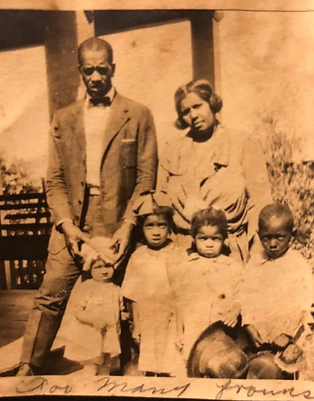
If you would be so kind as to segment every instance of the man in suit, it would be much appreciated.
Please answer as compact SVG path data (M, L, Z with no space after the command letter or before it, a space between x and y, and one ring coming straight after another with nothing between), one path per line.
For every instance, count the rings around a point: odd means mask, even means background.
M54 226L49 245L49 252L43 284L34 300L34 307L30 315L25 334L20 367L18 375L24 376L33 374L44 362L49 352L59 327L70 293L81 272L81 245L91 237L104 236L112 238L111 244L116 253L115 268L127 253L134 221L132 210L133 203L140 193L154 188L156 179L157 159L157 147L153 118L148 108L136 102L121 96L111 84L116 69L113 60L113 52L110 44L98 38L91 38L82 43L78 49L78 68L87 90L86 98L56 112L51 125L49 155L49 163L47 175L47 195L54 221Z

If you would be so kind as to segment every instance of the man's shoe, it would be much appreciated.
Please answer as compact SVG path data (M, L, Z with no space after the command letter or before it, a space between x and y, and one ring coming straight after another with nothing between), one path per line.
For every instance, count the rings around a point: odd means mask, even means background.
M28 363L22 363L20 366L18 371L16 375L17 376L25 377L26 376L33 376L34 374L31 365Z

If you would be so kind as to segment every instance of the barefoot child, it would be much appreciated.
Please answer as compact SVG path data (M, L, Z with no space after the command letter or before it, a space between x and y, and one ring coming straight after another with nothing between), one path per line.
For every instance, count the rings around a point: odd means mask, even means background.
M260 213L258 224L258 233L263 249L262 254L251 260L247 266L244 284L241 289L242 307L242 323L246 326L257 353L250 363L248 378L257 379L278 379L287 377L283 372L291 373L298 370L297 363L302 355L302 350L297 344L303 329L311 320L310 311L312 300L312 276L311 269L305 260L297 251L290 248L293 232L293 216L289 207L285 204L275 203L264 207Z
M148 376L168 376L172 374L174 367L175 351L175 320L174 316L175 308L173 299L168 280L166 264L174 251L174 247L169 237L171 230L173 213L170 202L165 194L160 192L140 196L136 212L139 225L143 235L144 245L139 247L132 255L126 270L126 274L122 286L122 295L132 302L133 323L134 327L132 335L134 339L139 345L139 370L144 372Z

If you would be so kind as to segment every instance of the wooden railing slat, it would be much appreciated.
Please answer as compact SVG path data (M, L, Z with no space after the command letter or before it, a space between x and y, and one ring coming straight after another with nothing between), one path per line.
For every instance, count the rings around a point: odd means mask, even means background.
M24 223L26 224L0 224L0 230L6 230L10 231L23 230L35 231L43 229L49 229L52 227L52 223L38 223L40 224L32 223L34 224L28 223Z
M4 261L1 266L2 276L0 275L6 282L6 288L10 289L14 288L19 289L27 288L32 289L38 288L42 282L45 269L45 264L48 254L48 243L52 226L51 215L47 201L45 192L43 193L36 193L5 195L0 195L0 260ZM7 268L3 267L7 264Z
M16 194L4 195L0 195L0 202L3 201L13 201L20 200L39 199L44 199L46 198L46 194L44 193L26 193L24 194Z
M39 212L37 213L22 213L10 214L6 214L4 218L6 220L10 220L27 219L31 219L29 218L35 219L46 218L50 217L50 213L48 212Z
M12 204L8 204L8 203L1 205L0 203L0 210L9 210L28 209L43 209L41 208L47 209L49 208L48 204L45 202L44 202L40 204L36 203Z

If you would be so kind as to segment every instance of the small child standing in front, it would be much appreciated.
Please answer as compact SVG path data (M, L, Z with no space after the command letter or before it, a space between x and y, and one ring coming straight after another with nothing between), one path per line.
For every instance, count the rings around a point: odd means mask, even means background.
M258 228L258 233L263 249L262 254L253 258L247 266L244 284L241 289L242 307L242 323L247 329L257 353L250 363L248 378L253 379L279 379L287 377L284 372L293 373L298 370L298 363L302 355L302 350L297 344L303 330L312 319L310 313L312 301L312 273L310 267L302 256L297 251L290 248L291 243L294 233L294 224L292 212L287 204L274 203L263 208L259 215Z
M182 348L183 357L186 362L192 347L203 331L212 324L219 321L230 327L235 327L240 311L240 305L238 301L238 285L242 275L243 267L230 257L225 256L221 252L227 237L227 221L224 212L211 207L194 214L191 224L191 233L194 240L194 251L180 264L172 265L169 269L171 284L176 297L178 309L178 326L177 339L178 347Z
M109 260L114 260L114 256L109 247L111 241L107 238L100 237L96 237L90 240L91 247L87 246L81 251L85 253L85 263L83 269L90 271L90 278L77 285L71 295L69 302L63 330L68 338L65 353L66 358L82 363L85 373L92 375L109 375L112 367L119 368L120 342L120 313L122 309L122 297L120 293L120 287L113 282L114 269ZM104 252L100 252L98 256L94 248L99 249L104 248ZM105 251L106 257L106 262L100 257ZM110 259L110 251L112 254Z
M122 295L132 302L133 328L132 337L139 346L139 370L148 376L170 376L176 368L175 327L175 306L168 279L167 270L167 263L174 250L174 246L169 237L171 231L173 210L165 192L151 192L140 197L135 212L137 216L137 221L143 235L144 245L139 247L131 256L122 286Z

